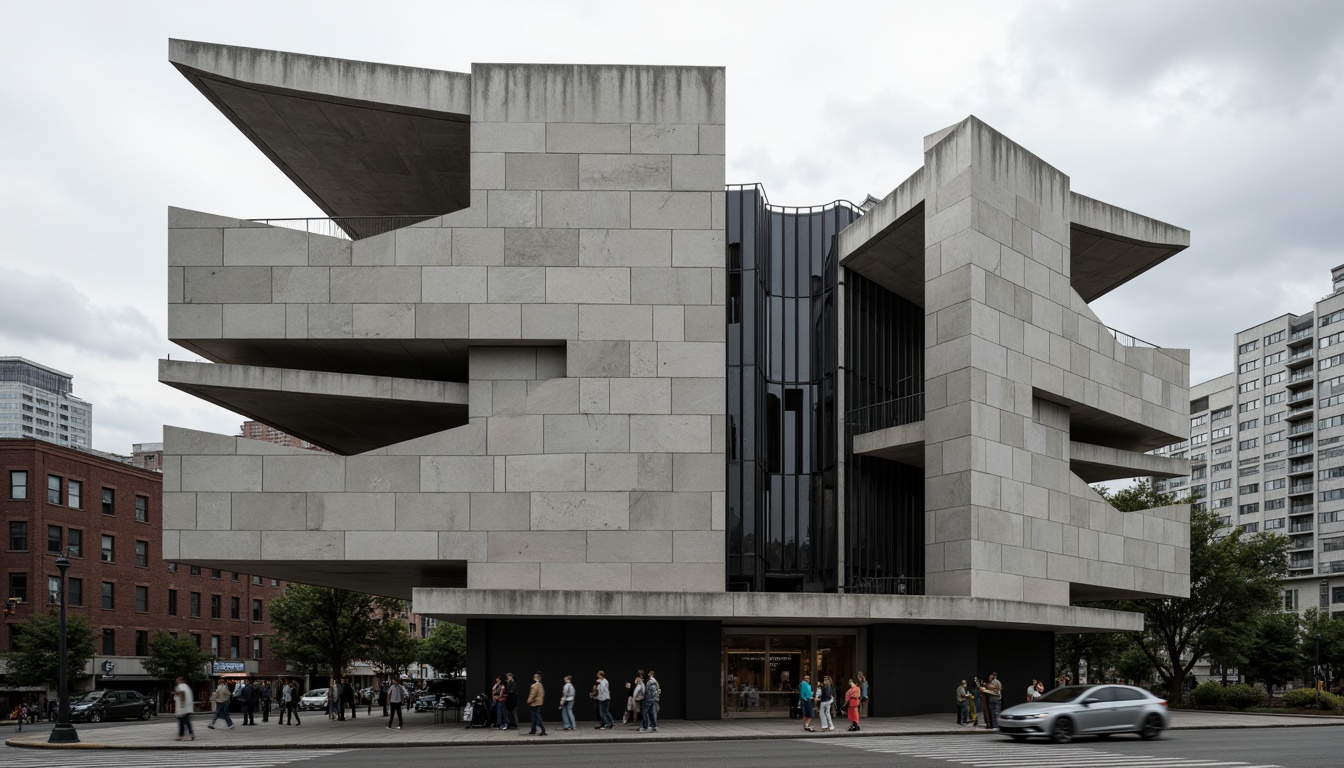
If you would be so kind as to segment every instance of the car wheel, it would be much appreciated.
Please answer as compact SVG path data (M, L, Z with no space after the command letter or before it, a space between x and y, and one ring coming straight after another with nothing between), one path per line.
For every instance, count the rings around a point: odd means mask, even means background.
M102 713L97 711L93 711L89 716L89 721L92 723L96 723L101 722L102 718Z
M149 720L151 715L151 710L148 708L144 708L141 712L139 716L139 720L145 721Z
M1161 718L1156 715L1149 715L1145 720L1141 731L1140 732L1140 737L1145 740L1151 740L1157 738L1160 734L1163 728Z
M1017 742L1021 742L1025 741L1027 737L1023 735L1010 734L1010 738Z
M1055 721L1050 734L1050 739L1056 743L1063 744L1068 743L1073 739L1074 733L1074 725L1070 719L1066 717L1060 717Z

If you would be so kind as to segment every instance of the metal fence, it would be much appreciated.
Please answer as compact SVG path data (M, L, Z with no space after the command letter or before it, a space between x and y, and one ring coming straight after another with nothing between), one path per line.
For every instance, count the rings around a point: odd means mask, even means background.
M437 217L437 214L423 215L355 216L300 218L283 218L251 219L252 222L302 231L313 234L350 240L357 240L393 231L423 221Z
M924 397L922 392L912 395L867 406L850 411L846 414L846 423L857 432L862 433L922 421L924 417Z
M849 594L899 595L925 595L925 579L921 577L909 577L905 576L887 577L857 576L851 578L845 589Z
M1117 342L1124 346L1135 347L1161 348L1157 345L1137 338L1109 326L1104 326Z

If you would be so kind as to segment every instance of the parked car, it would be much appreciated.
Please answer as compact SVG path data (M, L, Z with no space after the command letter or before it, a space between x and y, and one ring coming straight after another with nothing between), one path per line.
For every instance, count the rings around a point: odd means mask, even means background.
M301 696L299 703L299 711L318 710L325 711L328 707L328 688L325 687L311 690Z
M71 702L71 720L78 722L84 721L95 723L105 720L137 718L141 720L147 720L156 713L153 700L134 691L124 690L93 690Z
M438 707L458 707L457 698L449 694L443 694L427 692L422 692L415 698L414 707L414 711L419 712L430 711Z
M1094 735L1105 738L1114 733L1138 733L1142 739L1154 739L1169 726L1170 716L1166 701L1141 688L1124 685L1074 685L1056 688L1031 702L1014 706L1002 711L999 717L999 731L1018 741L1031 737L1047 737L1058 743L1067 743L1078 735Z

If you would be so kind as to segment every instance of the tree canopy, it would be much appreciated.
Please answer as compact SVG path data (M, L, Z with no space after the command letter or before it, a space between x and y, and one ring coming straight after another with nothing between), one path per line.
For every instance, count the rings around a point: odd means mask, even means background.
M1263 532L1248 535L1236 526L1223 535L1216 514L1196 508L1191 509L1190 554L1190 598L1144 599L1107 603L1105 607L1141 612L1145 619L1145 631L1127 636L1149 658L1172 696L1182 690L1186 676L1205 654L1225 665L1242 664L1263 618L1278 609L1280 582L1287 569L1287 538ZM1148 483L1143 483L1112 493L1097 489L1109 502L1124 512L1193 501L1155 491Z
M184 677L190 683L196 684L208 679L205 669L212 657L211 653L201 648L196 640L189 637L176 637L161 631L155 633L149 644L149 653L143 663L146 673L160 680L171 683L178 677Z
M3 653L8 665L7 678L11 685L24 686L56 685L59 678L59 653L60 623L58 613L53 611L44 613L35 612L27 623L11 625L16 650ZM68 674L81 677L95 650L94 632L87 618L77 615L67 615L66 652Z
M407 613L404 601L390 598L374 598L378 617L373 626L368 652L365 658L382 674L402 674L412 664L420 659L422 641L413 635L406 620Z
M423 642L419 661L433 667L440 676L457 675L466 665L466 632L463 626L444 622L440 622Z
M371 644L379 617L375 599L365 594L330 588L290 583L285 592L271 603L271 625L275 633L273 648L280 658L303 669L327 671L334 676L342 676L353 660L369 658L373 650Z

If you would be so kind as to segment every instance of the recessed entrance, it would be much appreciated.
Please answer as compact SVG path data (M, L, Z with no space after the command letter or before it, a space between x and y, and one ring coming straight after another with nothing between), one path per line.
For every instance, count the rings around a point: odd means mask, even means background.
M856 671L857 629L849 631L830 629L824 634L795 629L769 630L737 628L724 630L721 675L723 695L723 712L725 717L787 717L797 706L799 685L804 674L811 676L814 687L826 675L831 675L839 692Z

